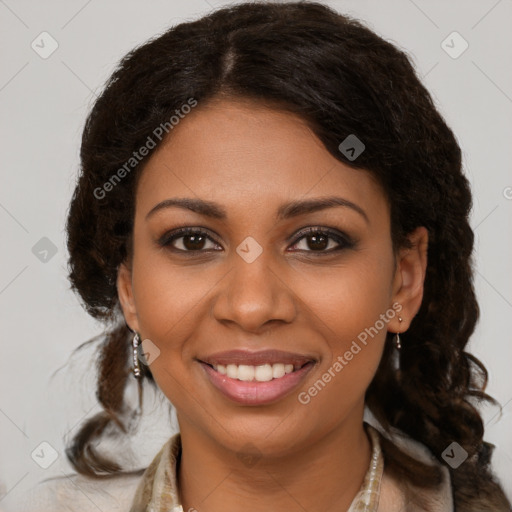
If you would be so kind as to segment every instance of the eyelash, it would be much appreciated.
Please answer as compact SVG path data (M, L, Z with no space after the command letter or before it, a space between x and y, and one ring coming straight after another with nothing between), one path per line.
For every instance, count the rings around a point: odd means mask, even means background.
M302 252L311 253L315 256L330 255L341 251L344 249L354 248L355 242L351 237L328 228L316 227L310 227L300 231L296 236L292 245L297 245L301 240L309 235L325 235L340 245L337 248L319 251L309 250L298 250L293 252ZM196 228L184 227L164 234L157 242L161 247L165 247L177 253L183 253L198 254L208 252L217 251L210 249L201 249L196 251L177 249L171 246L172 242L186 236L195 235L205 236L210 240L217 244L219 243L207 234L208 232L200 228Z

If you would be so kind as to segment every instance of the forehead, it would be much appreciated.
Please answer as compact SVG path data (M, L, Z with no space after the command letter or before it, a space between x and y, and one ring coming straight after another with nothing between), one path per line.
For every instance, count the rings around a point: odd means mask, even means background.
M137 210L147 213L155 203L173 197L197 197L223 203L228 211L252 211L258 215L267 212L273 215L279 204L289 201L335 195L344 197L379 216L387 211L386 197L381 187L369 172L349 167L332 156L302 118L290 113L271 109L249 101L216 101L205 105L199 105L175 126L169 136L150 158L139 181L137 193Z

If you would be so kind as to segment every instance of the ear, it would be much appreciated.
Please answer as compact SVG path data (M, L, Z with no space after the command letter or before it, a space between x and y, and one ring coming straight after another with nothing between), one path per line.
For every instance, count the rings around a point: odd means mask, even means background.
M422 226L415 229L408 237L412 245L412 248L401 248L397 257L396 269L393 281L393 290L392 303L398 303L403 307L399 312L388 324L389 331L394 332L405 332L409 327L414 317L420 308L423 297L424 283L427 265L428 239L428 232L426 228ZM402 322L399 322L398 317L402 317Z
M132 282L132 275L131 271L125 263L123 263L119 266L117 278L117 284L118 296L125 320L129 327L134 331L138 332L139 328L138 319L133 295Z

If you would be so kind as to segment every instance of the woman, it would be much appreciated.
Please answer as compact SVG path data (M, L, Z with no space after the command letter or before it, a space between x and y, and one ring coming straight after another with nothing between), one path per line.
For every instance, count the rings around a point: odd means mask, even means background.
M243 4L217 11L197 21L178 25L125 56L93 107L84 130L81 152L82 169L70 208L67 227L71 283L91 315L109 324L99 362L98 398L105 411L85 423L68 448L68 457L82 477L80 492L97 477L123 510L224 510L462 511L509 510L510 505L490 469L492 446L483 441L483 421L472 400L493 400L484 393L487 373L480 361L464 351L479 313L472 282L473 233L468 222L472 194L462 170L460 148L404 53L355 21L315 2ZM159 388L176 409L180 430L162 448L145 471L123 473L120 464L94 447L104 437L126 434L133 412L124 401L125 388L134 377L139 385L140 407L145 382ZM61 500L68 503L81 494L75 490Z

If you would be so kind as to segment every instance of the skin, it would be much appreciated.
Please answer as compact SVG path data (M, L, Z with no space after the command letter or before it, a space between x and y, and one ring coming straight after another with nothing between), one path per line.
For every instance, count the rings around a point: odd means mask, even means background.
M333 157L300 117L247 101L223 99L198 106L170 132L172 136L152 154L137 184L133 259L120 266L118 277L119 299L128 325L161 350L150 369L159 387L176 408L182 439L183 453L179 470L179 488L184 511L192 507L200 511L346 511L360 487L370 463L371 445L363 427L364 396L380 361L387 331L405 332L421 304L427 257L428 232L421 226L409 236L414 247L393 252L391 240L389 204L383 190L369 172L350 168ZM274 348L313 356L317 363L297 390L270 405L244 406L225 398L211 385L196 358L237 347L255 350ZM326 372L365 328L373 326L381 314L391 309L393 303L401 304L401 324L397 314L306 406L298 402L297 393L306 390ZM350 207L334 207L275 222L276 210L285 202L340 195L363 209L368 219ZM182 197L197 198L217 202L226 210L227 218L219 221L178 207L163 208L146 218L154 206L165 199ZM180 253L171 251L190 247L190 239L179 238L164 248L156 242L167 232L182 226L203 227L209 237L197 252ZM304 227L329 228L351 236L357 243L330 254L326 251L340 245L331 238L328 247L317 249L310 236L296 237ZM235 250L250 235L264 250L256 260L248 264ZM249 467L239 455L257 450L261 458Z

